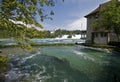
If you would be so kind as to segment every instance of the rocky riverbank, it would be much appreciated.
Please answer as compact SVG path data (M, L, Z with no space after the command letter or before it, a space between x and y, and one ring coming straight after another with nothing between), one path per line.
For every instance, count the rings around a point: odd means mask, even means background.
M109 51L116 51L116 52L120 52L120 47L117 47L117 46L111 46L111 45L101 45L101 44L86 44L86 43L79 44L79 45L87 46L87 47L94 47L94 48L103 48L103 49L108 49ZM78 44L77 44L78 45Z
M9 63L9 58L15 55L17 50L18 51L20 51L17 53L24 52L22 51L24 50L19 47L14 47L8 48L11 46L7 47L0 47L0 82L5 82L7 72L11 69L11 67Z
M9 67L8 66L8 58L7 57L2 55L2 57L0 54L0 82L5 82L5 78L6 72L7 72Z

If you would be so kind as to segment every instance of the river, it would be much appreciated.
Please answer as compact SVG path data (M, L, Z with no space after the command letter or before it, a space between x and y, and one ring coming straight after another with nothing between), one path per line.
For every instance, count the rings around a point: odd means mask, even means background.
M10 47L2 49L4 54L6 53L7 54L11 55L10 58L9 63L11 68L10 69L7 73L6 76L6 82L119 82L120 74L120 53L114 52L110 52L107 50L91 48L78 45L74 45L76 46L51 46L39 47L35 47L38 51L37 53L31 54L17 47L10 48Z

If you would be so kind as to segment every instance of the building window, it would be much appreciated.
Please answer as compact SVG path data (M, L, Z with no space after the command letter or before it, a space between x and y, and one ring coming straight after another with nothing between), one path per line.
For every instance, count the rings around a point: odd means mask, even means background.
M107 33L101 33L101 37L106 37L107 35Z
M98 33L95 33L94 36L97 37L98 37Z

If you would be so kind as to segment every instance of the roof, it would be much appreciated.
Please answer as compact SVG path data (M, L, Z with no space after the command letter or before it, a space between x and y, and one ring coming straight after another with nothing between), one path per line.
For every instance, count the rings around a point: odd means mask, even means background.
M85 16L86 18L96 13L97 13L102 9L103 9L110 4L111 4L111 1L109 1L105 3L99 5L99 7L98 7L87 15Z
M109 33L111 31L109 30L102 30L98 31L94 31L91 33Z

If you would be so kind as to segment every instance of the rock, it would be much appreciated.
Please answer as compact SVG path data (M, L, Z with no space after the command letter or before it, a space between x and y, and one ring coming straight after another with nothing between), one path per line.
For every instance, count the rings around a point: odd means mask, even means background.
M0 82L5 82L5 75L4 74L0 74Z

